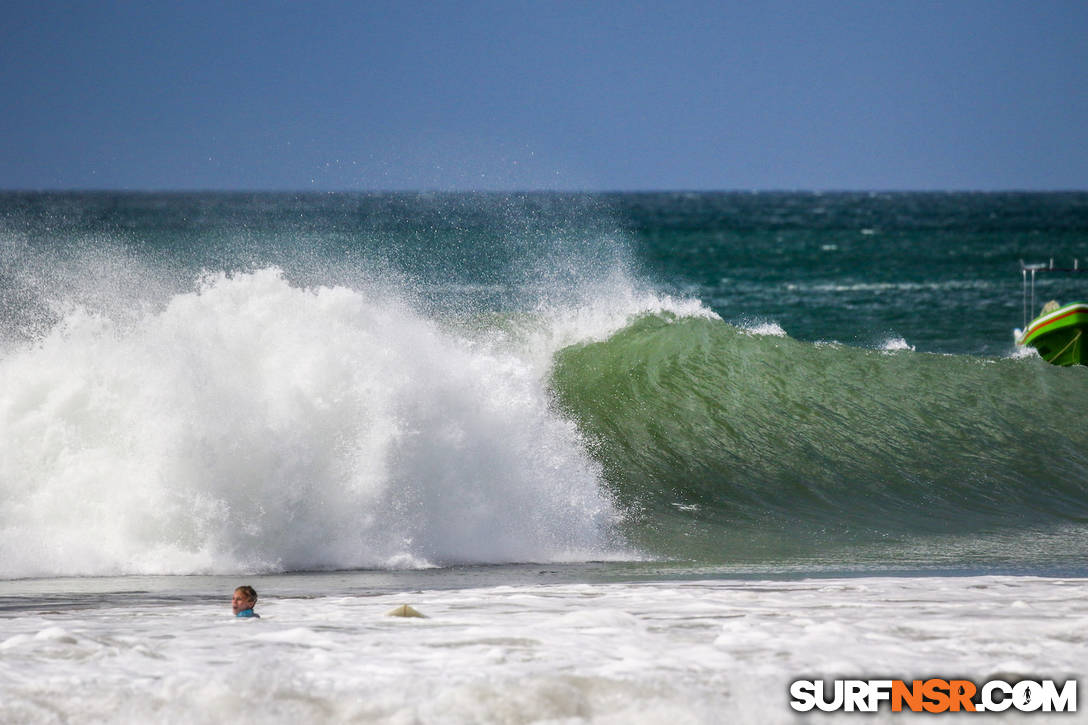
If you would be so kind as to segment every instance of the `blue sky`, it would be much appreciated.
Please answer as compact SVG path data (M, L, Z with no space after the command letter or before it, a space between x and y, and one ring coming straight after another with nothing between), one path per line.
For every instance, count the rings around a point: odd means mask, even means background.
M973 0L938 2L919 0L816 1L508 2L204 2L7 2L0 11L0 189L480 190L841 189L1088 189L1088 2Z

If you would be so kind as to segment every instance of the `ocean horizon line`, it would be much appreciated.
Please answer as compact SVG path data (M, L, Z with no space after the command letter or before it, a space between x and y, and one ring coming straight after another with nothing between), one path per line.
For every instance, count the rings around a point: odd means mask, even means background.
M228 194L251 195L259 194L280 195L468 195L495 196L592 195L601 196L670 194L731 195L809 195L816 196L849 195L1072 195L1088 193L1088 188L932 188L791 188L632 188L628 189L606 188L543 188L539 189L525 188L412 188L334 189L300 188L154 187L139 188L129 187L40 187L36 188L0 187L0 194L140 194L157 195Z

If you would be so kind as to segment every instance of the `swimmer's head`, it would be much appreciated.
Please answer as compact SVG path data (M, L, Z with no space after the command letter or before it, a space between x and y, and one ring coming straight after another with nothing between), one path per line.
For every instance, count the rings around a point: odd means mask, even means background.
M253 587L246 585L235 588L232 599L232 610L235 615L242 611L253 608L257 601L257 594Z

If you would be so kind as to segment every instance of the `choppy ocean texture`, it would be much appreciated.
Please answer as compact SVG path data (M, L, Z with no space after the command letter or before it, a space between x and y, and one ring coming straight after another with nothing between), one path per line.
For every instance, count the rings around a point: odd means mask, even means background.
M1088 368L1059 369L1014 348L1012 330L1025 320L1019 263L1088 259L1088 194L988 194L296 195L0 194L0 722L89 722L662 723L795 723L787 692L793 679L966 677L974 681L1079 678L1088 654L1088 464L1080 420L1088 402ZM1034 301L1084 299L1087 278L1040 273ZM256 585L262 619L234 620L227 603L239 583ZM407 602L427 619L384 616ZM870 721L900 721L887 707Z
M0 720L16 723L217 723L242 718L268 723L632 723L643 724L787 723L811 720L789 708L789 682L799 679L956 677L974 681L1076 678L1088 659L1086 580L1007 576L949 576L686 580L664 577L642 580L630 570L611 582L583 569L569 579L549 568L477 567L458 576L448 571L282 575L251 578L261 595L259 620L236 620L230 616L229 595L238 578L160 577L0 582ZM880 713L816 714L820 721L898 723L911 717L884 705ZM1011 713L998 722L1082 722L1082 714ZM384 613L407 602L427 619L388 617Z
M1088 542L1088 464L1080 415L1088 406L1088 369L1058 369L1014 349L1012 331L1023 324L1020 262L1088 260L1088 194L393 194L19 194L0 195L0 577L267 572L534 562L653 560L691 567L777 567L783 570L943 568L971 571L1084 574ZM1087 298L1088 277L1040 275L1037 300Z

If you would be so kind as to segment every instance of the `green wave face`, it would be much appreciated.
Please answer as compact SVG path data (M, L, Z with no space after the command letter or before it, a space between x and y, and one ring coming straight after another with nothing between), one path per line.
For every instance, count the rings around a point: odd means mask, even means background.
M570 347L557 354L552 379L559 406L579 424L604 469L607 483L627 514L627 535L654 556L718 563L796 560L865 564L1007 562L1084 557L1088 539L1088 462L1083 449L1082 413L1088 406L1088 369L1057 369L1033 359L994 359L869 350L750 333L717 320L645 315L606 341ZM1070 538L1069 527L1082 531Z

